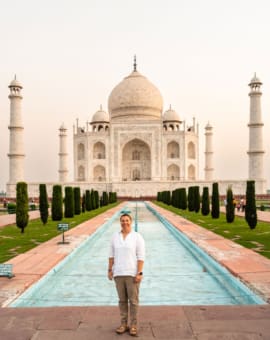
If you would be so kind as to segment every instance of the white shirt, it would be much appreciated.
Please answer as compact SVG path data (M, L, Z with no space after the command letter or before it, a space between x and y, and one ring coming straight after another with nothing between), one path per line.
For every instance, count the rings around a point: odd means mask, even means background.
M145 255L145 245L144 240L140 234L132 230L124 239L121 231L115 233L112 238L111 241L109 257L114 259L113 272L113 276L136 276L137 272L137 261L140 260L144 261Z

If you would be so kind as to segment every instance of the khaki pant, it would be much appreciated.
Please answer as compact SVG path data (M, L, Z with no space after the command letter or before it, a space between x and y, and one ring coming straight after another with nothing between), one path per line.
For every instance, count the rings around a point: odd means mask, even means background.
M119 305L121 320L121 324L128 324L128 301L130 306L130 325L137 325L137 316L139 301L139 283L134 283L134 277L130 276L118 276L114 278L119 299Z

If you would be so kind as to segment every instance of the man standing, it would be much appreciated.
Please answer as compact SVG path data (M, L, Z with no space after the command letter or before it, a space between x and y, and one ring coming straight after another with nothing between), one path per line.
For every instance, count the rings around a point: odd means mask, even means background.
M110 248L108 272L108 277L111 281L114 278L119 299L119 305L121 320L121 325L116 329L116 333L122 334L129 330L130 335L137 336L137 316L139 301L139 289L140 283L143 277L143 267L145 255L145 244L141 235L133 230L131 226L132 220L131 216L125 213L120 217L121 231L115 233L112 238ZM128 302L130 309L130 328L128 325Z

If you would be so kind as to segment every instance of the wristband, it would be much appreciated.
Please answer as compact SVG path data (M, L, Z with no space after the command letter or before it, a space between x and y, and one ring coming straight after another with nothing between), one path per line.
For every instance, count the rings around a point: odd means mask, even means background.
M143 272L138 272L137 275L141 275L139 276L143 275Z

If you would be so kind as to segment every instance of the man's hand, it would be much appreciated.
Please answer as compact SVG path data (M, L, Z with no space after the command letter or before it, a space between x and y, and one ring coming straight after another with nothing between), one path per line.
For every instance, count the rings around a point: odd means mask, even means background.
M108 279L111 280L113 279L113 273L111 269L109 272L108 270Z

